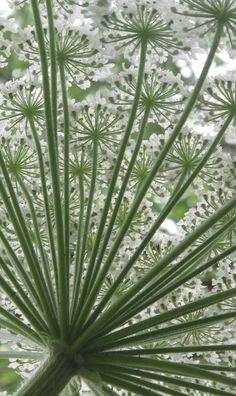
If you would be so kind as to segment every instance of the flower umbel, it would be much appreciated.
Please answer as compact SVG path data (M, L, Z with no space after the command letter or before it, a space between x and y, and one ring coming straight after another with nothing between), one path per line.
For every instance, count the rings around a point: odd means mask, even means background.
M125 11L114 12L110 15L104 16L103 26L111 32L104 38L104 42L109 43L118 43L118 47L120 48L131 45L134 51L138 47L142 41L146 41L154 51L158 53L159 48L163 49L168 52L172 48L176 49L180 47L180 44L174 35L169 25L163 21L157 11L149 5L137 5L136 9L133 13Z

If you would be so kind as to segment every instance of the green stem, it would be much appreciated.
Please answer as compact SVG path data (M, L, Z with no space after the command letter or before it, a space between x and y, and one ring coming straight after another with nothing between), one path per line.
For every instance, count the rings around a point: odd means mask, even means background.
M84 286L83 290L86 291L91 280L91 277L93 273L93 267L97 254L101 240L101 236L104 229L112 198L116 184L122 162L128 142L133 126L138 108L140 95L141 95L143 78L144 76L146 55L147 51L147 41L143 39L141 46L140 58L139 65L138 75L135 93L132 107L126 130L121 144L115 165L111 181L108 190L101 218L93 248L87 271L85 278ZM81 296L81 300L83 300L84 296ZM83 311L83 315L84 313L87 311ZM82 315L81 318L82 321Z
M90 351L94 351L99 352L105 350L109 350L118 348L122 348L125 346L138 345L142 345L148 343L154 342L165 339L170 337L174 337L184 335L189 332L197 330L206 327L210 326L213 324L235 318L236 311L223 314L192 321L186 322L176 325L169 326L158 330L149 331L145 334L135 335L130 337L122 338L116 341L115 342L114 336L112 342L109 343L105 342L103 344L102 339L98 338L95 342L91 342L89 346L86 350L86 352Z
M113 294L117 288L120 283L134 264L142 252L148 244L160 226L183 194L202 169L214 151L217 145L222 138L232 119L231 115L225 122L204 157L196 168L181 188L177 185L178 191L174 190L173 197L170 198L169 201L162 211L144 239L119 275L114 283L98 306L96 310L93 314L89 322L89 323L97 317L99 313ZM147 278L149 281L153 281L153 271L148 272L133 288L139 291L141 290L140 285L146 286L148 283ZM166 262L163 266L161 259L159 264L154 270L155 276L165 267L166 269ZM188 245L185 245L185 249L192 244L191 237L194 233L193 231L185 241L189 243ZM99 280L101 282L103 273L101 273ZM129 301L124 295L124 301ZM117 318L117 308L114 312ZM139 295L136 300L143 298ZM123 303L122 305L122 310L125 310ZM93 301L92 296L89 300ZM131 289L128 293L131 295ZM172 258L176 259L177 255ZM176 253L175 249L172 250ZM180 243L179 247L182 245ZM143 283L145 278L145 283ZM109 310L113 309L111 307ZM212 224L214 224L214 220ZM107 261L108 264L108 258Z
M31 376L16 393L15 396L44 396L42 395L58 396L65 387L72 377L76 374L77 368L75 363L68 355L60 353L61 354L52 354L36 371L32 377Z
M163 392L164 387L160 385L157 385L151 382L148 382L132 376L128 375L122 374L122 379L120 376L113 373L102 373L101 377L107 382L113 385L117 386L122 389L126 389L132 392L135 392L135 395L139 395L144 396L142 395L151 396L162 396L162 393L153 392L152 390L159 390ZM169 393L168 391L164 394L169 395L174 395L181 396L180 392L174 393ZM181 394L185 396L187 395L185 394Z
M50 268L45 251L43 247L39 229L37 218L35 211L34 205L31 197L21 177L17 175L17 180L20 186L27 201L30 211L32 220L34 225L34 229L36 237L37 242L39 249L41 260L43 264L45 278L49 292L50 297L52 301L51 301L54 308L56 307L55 294L55 292L53 288L53 285L50 272ZM54 316L54 320L56 321L56 316Z
M156 174L163 162L171 147L185 123L195 104L214 58L223 30L223 26L219 23L208 57L192 94L186 106L184 111L165 146L161 152L154 166L144 182L135 198L130 210L117 235L108 257L100 273L93 286L92 290L86 303L83 308L83 312L90 312L99 291L102 283L112 263L114 257L125 235L134 216L137 212L138 208L144 197ZM150 240L153 235L155 224L145 239L145 241ZM135 256L135 261L142 250L143 243ZM232 117L229 117L226 123L231 121ZM180 197L180 192L175 195ZM124 270L126 272L127 265ZM172 201L170 199L170 206ZM182 189L178 190L182 192Z
M95 365L97 366L105 364L117 366L136 368L136 369L140 368L145 370L149 370L156 371L160 373L169 373L181 376L188 376L194 378L200 378L212 381L234 387L236 386L236 379L217 374L197 367L197 365L193 366L187 364L181 363L177 363L166 361L147 358L122 356L121 354L106 353L100 354L84 357L85 365L89 368L90 365Z
M132 349L122 350L118 352L119 354L130 355L135 355L139 356L148 355L156 355L169 354L182 353L187 354L185 353L206 352L211 352L224 353L227 351L236 351L236 344L222 344L220 345L195 345L185 346L175 347L177 346L169 347L151 348L136 349Z
M232 298L236 296L236 289L232 289L224 292L218 293L198 300L187 304L181 307L173 309L160 315L156 315L151 318L140 321L136 324L131 325L123 329L115 331L114 332L103 337L103 340L109 343L121 338L126 337L133 334L141 332L169 321L196 311L210 306L221 302L227 299Z
M79 260L80 258L80 254L83 236L83 232L84 210L84 183L83 174L82 176L80 172L79 177L79 195L80 205L79 220L77 234L76 250L75 263L74 281L74 285L72 293L71 314L72 314L74 311L76 302L77 294L80 288L81 278L83 270L83 262ZM72 315L71 316L70 320L70 324L72 321Z
M65 308L68 316L69 315L69 279L70 257L70 186L69 163L69 149L70 129L69 113L67 92L65 71L63 61L59 62L60 78L62 97L63 110L64 132L64 141L63 145L64 153L64 181L63 179L64 187L64 236L65 248L64 255L65 267L66 267L64 271L65 273L64 285L60 285L61 289L63 286L65 290L63 293L66 300L63 305L68 305ZM62 322L63 320L62 316L61 318Z
M68 300L66 299L67 293L64 283L67 275L66 264L64 258L64 231L62 211L60 189L59 170L57 158L57 154L55 144L55 133L53 125L53 121L50 98L51 98L48 73L48 64L45 45L43 29L37 0L31 0L32 9L34 18L40 56L43 81L44 103L45 118L47 138L49 153L49 159L51 172L54 204L56 227L58 261L59 294L59 309L60 321L61 337L62 341L67 339L68 333L68 326L69 322L67 306Z
M90 190L88 200L86 215L83 232L82 246L81 247L79 260L78 264L78 268L82 270L83 268L83 264L85 255L89 229L91 221L91 214L92 208L97 176L98 151L98 141L94 139L93 144L93 165L91 181ZM77 320L77 316L79 311L80 304L77 304L77 300L79 292L79 288L81 283L82 272L80 272L75 280L74 291L75 289L74 295L72 319ZM80 302L82 299L82 294L85 294L86 291L85 286L85 282L81 293ZM72 327L74 328L74 324Z
M55 324L53 319L54 313L52 305L49 303L51 302L48 291L45 287L45 284L43 276L40 265L30 238L27 226L25 224L23 216L19 207L17 199L4 163L1 166L9 186L9 190L12 200L14 207L12 205L8 196L8 194L1 180L0 181L0 193L7 211L10 217L17 236L20 244L24 253L27 263L35 283L36 290L40 301L40 305L46 316L48 325L50 326L52 333L56 332ZM0 163L1 161L1 154L0 156ZM16 212L19 218L18 220Z
M162 394L148 390L148 389L136 384L137 384L136 377L134 382L128 381L125 379L116 376L103 373L102 376L103 380L108 383L123 390L124 389L125 389L131 392L136 395L147 396L162 396Z
M57 70L56 47L55 32L53 12L52 0L46 0L47 14L48 18L49 40L50 59L50 63L51 93L51 101L53 121L54 131L55 137L56 147L58 146L57 129Z
M101 371L108 372L120 373L121 378L125 373L137 376L141 378L146 378L161 383L168 383L182 387L194 389L214 395L225 396L233 396L232 393L216 389L212 387L208 386L200 385L200 384L178 379L168 376L156 374L156 373L140 370L128 368L127 367L123 368L116 366L108 365L104 365L101 367L100 365L99 367ZM98 367L94 367L95 371Z
M37 306L41 307L41 303L38 295L36 291L35 282L33 282L24 268L22 264L17 257L11 246L1 230L0 231L0 238L9 256L12 260L11 264L15 267L25 287L28 291L32 298L35 302Z
M24 291L22 287L17 280L14 273L3 260L0 256L1 271L2 269L6 275L6 279L7 279L11 282L17 293L17 294L13 291L11 287L6 283L5 279L0 276L0 287L2 287L12 300L12 302L15 295L18 298L20 295L21 299L14 301L18 308L21 309L19 305L17 305L17 303L21 303L23 307L27 308L27 312L31 314L38 323L42 323L44 331L46 328L48 330L47 325L44 321L43 317L39 311L38 312L39 307L35 308L35 307L30 300L28 296ZM12 296L8 294L9 289L11 293L13 293L13 299ZM3 279L3 283L2 284L1 279ZM7 288L6 290L6 286L7 284ZM28 319L29 321L29 316Z
M57 261L53 234L53 230L51 218L50 213L48 193L46 178L46 174L45 170L44 161L42 150L39 138L33 118L29 118L29 123L33 137L37 154L40 174L41 183L43 196L44 207L48 233L50 245L53 266L54 270L57 293L58 295L58 280Z
M93 271L93 275L91 279L90 286L94 284L95 280L98 275L100 266L111 234L122 200L134 166L136 160L142 143L147 123L150 112L149 106L145 111L141 125L134 151L130 160L129 165L127 170L123 181L114 207L112 213L110 221L106 231L102 245L96 262L95 263ZM75 333L77 326L79 329L79 321L84 323L86 316L86 310L82 309L81 316L78 320L75 326ZM83 307L86 295L85 297L80 299L80 305L78 308L77 313L78 315L79 309L82 305ZM89 294L90 287L88 287L87 294ZM89 312L87 311L87 317Z
M10 330L14 333L18 335L20 335L19 334L36 343L40 345L42 344L42 341L40 337L37 332L30 328L20 320L12 314L0 307L0 316L4 316L5 320L0 317L0 323L2 327Z
M119 192L115 205L113 209L110 221L106 231L99 255L93 269L93 276L89 285L93 285L97 276L109 240L117 215L121 203L128 183L134 166L136 160L141 146L143 139L151 108L147 107L144 114L138 135L138 139L137 139L134 151L131 158L123 180Z

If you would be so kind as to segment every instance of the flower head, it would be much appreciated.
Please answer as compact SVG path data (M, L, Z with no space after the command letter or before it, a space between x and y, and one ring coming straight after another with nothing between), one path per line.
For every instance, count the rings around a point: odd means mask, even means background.
M2 120L8 120L12 129L17 123L25 123L27 124L29 120L33 120L37 122L43 119L44 115L43 104L42 89L32 84L28 87L24 82L15 84L10 82L11 83L6 84L6 88L3 94L2 100L0 106L0 116Z
M236 83L229 81L221 80L217 79L219 80L215 80L213 85L207 89L207 93L203 96L202 103L202 110L208 111L211 120L225 119L231 116L236 120Z
M105 43L118 43L118 47L122 47L132 45L135 49L139 46L141 42L146 41L156 53L160 47L168 52L169 52L171 48L179 48L180 44L174 35L168 23L163 22L156 9L153 8L148 5L137 5L133 11L127 12L124 8L123 10L114 12L110 15L106 15L102 23L110 32L104 38Z
M232 36L234 36L236 31L236 8L234 0L182 0L181 4L188 7L183 9L183 11L179 12L175 9L175 12L191 17L199 19L200 23L196 23L195 28L202 26L207 26L209 30L214 30L220 23L224 26L232 45Z
M122 122L123 116L121 115L115 115L109 112L107 108L99 104L93 107L91 105L90 107L86 105L81 108L77 116L75 112L75 124L73 130L74 134L72 140L74 142L80 142L84 144L93 142L97 141L101 148L105 146L108 150L115 151L119 138L123 131L123 126Z
M167 82L168 78L165 78L164 72L162 76L154 70L149 74L145 74L139 104L139 115L143 113L147 109L149 109L154 118L160 122L166 119L171 123L171 117L180 111L180 107L182 100L177 80L171 84ZM116 85L119 89L118 96L118 100L112 100L122 109L130 108L132 104L135 91L136 81L132 75L129 75L124 78L124 83L116 82Z

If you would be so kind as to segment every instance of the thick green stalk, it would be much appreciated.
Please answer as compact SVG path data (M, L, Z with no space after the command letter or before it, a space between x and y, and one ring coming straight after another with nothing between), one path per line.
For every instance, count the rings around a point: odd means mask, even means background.
M70 257L70 192L69 157L69 149L70 129L69 113L67 92L65 71L63 61L59 61L60 78L62 96L63 112L64 143L63 141L64 157L63 161L64 177L63 181L64 187L64 238L65 246L64 250L65 272L64 287L65 289L64 296L67 300L63 303L68 306L66 306L67 315L69 315L69 279Z
M31 376L16 393L15 396L41 396L45 395L52 396L58 396L65 387L72 377L76 374L78 367L77 363L69 355L62 353L53 353L36 371L32 377Z
M143 78L144 76L146 55L147 51L147 41L143 39L141 46L140 58L139 65L138 75L135 93L132 107L130 115L123 139L121 144L115 165L112 177L107 194L101 218L93 248L87 271L85 278L84 286L83 290L86 291L90 282L93 271L93 267L98 251L101 239L102 234L104 229L112 198L116 184L122 162L128 142L135 120L136 115L139 103L139 99L141 94ZM84 296L81 296L81 300L82 300ZM83 315L85 312L83 310ZM82 321L82 315L81 318Z
M56 50L56 46L55 29L54 24L53 7L52 0L46 0L47 14L48 18L49 40L50 62L50 68L51 90L51 101L53 121L53 122L54 129L56 148L58 144L57 131L57 67Z
M49 83L48 70L48 64L44 38L44 34L37 0L31 0L32 9L34 18L40 56L43 81L44 102L45 118L50 165L52 181L54 203L56 227L57 242L58 264L59 292L59 311L60 319L61 339L64 340L68 337L68 328L69 322L67 306L68 304L67 295L67 291L65 287L65 280L67 275L66 264L64 258L64 231L62 211L59 174L59 170L57 158L57 154L55 144L55 133L53 125L53 119L50 100L51 96Z
M208 57L192 94L186 106L184 111L165 146L158 157L156 162L152 170L141 187L139 192L136 196L132 206L122 226L119 231L105 263L94 284L88 299L83 309L84 312L90 312L102 283L112 263L112 261L120 245L139 206L156 174L163 162L171 147L185 123L195 104L214 58L223 30L223 26L219 23ZM145 241L150 237L150 233L146 237ZM140 253L138 249L137 254L137 258ZM230 122L232 118L230 120L226 120ZM180 195L180 193L175 195Z
M29 123L33 137L38 158L39 169L40 173L41 185L43 194L44 206L46 220L49 239L53 265L55 277L55 281L57 290L58 295L58 278L57 261L53 233L53 229L50 212L49 204L48 191L47 186L46 175L42 150L39 138L33 118L29 118Z
M173 196L171 196L167 204L163 209L152 227L139 246L122 271L119 275L114 283L103 299L98 306L96 310L91 317L90 322L92 322L96 318L115 291L120 283L134 264L142 252L148 244L156 232L168 215L180 198L184 193L199 173L206 163L214 151L217 145L222 138L232 119L231 115L226 121L220 130L207 152L196 168L186 181L183 186L179 188L178 183L177 186L178 190L174 190ZM159 265L155 270L157 275L161 270L165 266ZM102 272L99 279L101 283L101 281L103 274ZM107 263L109 263L110 256L107 259ZM106 264L105 262L104 268ZM116 313L117 316L117 310Z
M82 243L80 251L79 261L77 265L80 270L80 272L75 279L74 292L74 298L72 308L73 312L72 313L72 320L77 320L77 315L79 311L79 303L82 299L82 294L86 293L85 283L81 293L80 299L78 302L79 288L81 283L81 279L83 267L84 258L85 258L86 247L91 219L91 213L92 209L96 183L97 175L98 153L98 140L95 139L93 142L93 146L92 175L91 179L90 190L88 199L86 215L84 224L83 233Z

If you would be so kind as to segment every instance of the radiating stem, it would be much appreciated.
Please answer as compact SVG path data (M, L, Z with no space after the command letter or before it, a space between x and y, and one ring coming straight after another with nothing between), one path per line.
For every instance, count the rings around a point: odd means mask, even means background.
M43 246L40 233L37 217L32 199L21 177L17 175L17 181L19 184L27 201L31 215L37 242L39 249L41 260L43 264L45 278L49 292L49 295L52 301L52 305L56 308L55 293L53 286L50 270L50 265L44 249ZM56 321L56 317L54 317L55 322Z
M223 30L223 25L219 24L208 56L205 64L191 96L187 104L183 113L173 131L169 139L158 157L151 171L144 182L135 198L134 202L121 227L116 238L108 256L94 284L91 292L87 301L83 308L83 312L90 312L101 286L110 267L113 259L130 225L134 216L137 212L139 206L156 174L163 162L171 147L185 123L196 102L207 75L215 55ZM146 237L146 241L150 235L150 234Z
M231 115L225 122L204 156L198 165L182 186L183 176L185 179L185 174L181 175L180 179L175 188L168 202L162 210L154 224L146 235L137 249L117 278L114 283L98 306L96 310L91 317L90 322L94 321L98 314L103 308L110 298L114 293L120 283L134 264L151 239L159 228L170 212L199 173L205 165L217 146L220 141L224 135L232 119ZM108 255L107 262L107 267L109 262L110 257ZM160 272L163 267L158 267L158 272ZM102 278L102 275L100 275L100 282ZM118 250L117 249L116 245L114 249ZM116 313L117 316L117 310Z
M40 57L43 82L44 102L45 118L49 157L52 182L55 216L57 243L58 265L59 291L59 311L60 319L61 339L64 340L68 337L68 328L69 322L67 304L68 306L67 294L67 290L65 286L65 280L67 280L67 275L66 264L64 258L64 231L62 211L59 172L59 167L57 159L57 154L55 144L55 133L53 123L53 118L51 106L51 97L48 73L48 63L45 45L44 34L37 0L31 0L32 9L34 18Z
M84 287L86 291L90 282L93 271L93 267L98 251L101 240L101 236L103 233L112 198L116 184L120 169L127 145L135 120L136 115L139 103L139 100L142 88L142 84L144 75L145 68L145 64L147 49L147 41L143 39L142 43L140 56L138 76L137 81L135 93L133 103L128 122L122 142L119 151L108 190L101 218L93 248L85 278ZM84 295L80 298L83 300Z
M95 139L93 142L93 157L92 174L91 179L90 190L88 199L86 215L84 225L83 232L82 245L80 250L80 254L79 258L78 267L80 270L80 272L75 280L74 291L75 289L74 296L74 302L73 300L74 306L71 308L74 309L73 315L73 319L76 320L79 309L78 301L77 301L79 293L79 288L81 284L81 280L84 258L85 258L86 246L88 239L90 223L91 223L91 214L96 183L97 175L98 153L98 141ZM82 290L87 291L83 288L85 288L85 283Z
M63 164L64 176L63 182L64 184L64 239L65 245L64 258L65 264L64 277L65 275L64 284L64 288L63 295L66 300L64 303L66 311L66 315L69 316L69 279L70 257L70 188L69 165L69 149L70 129L69 113L67 92L65 71L63 61L59 62L60 77L61 89L62 93L63 115L64 140L63 144L64 154Z
M46 175L44 161L42 150L38 133L35 124L34 120L30 117L29 123L33 137L37 154L40 174L41 184L43 196L43 200L46 220L49 239L53 265L55 277L55 282L58 295L58 278L57 261L53 233L53 229L50 212L49 204L48 191L47 186Z
M56 148L58 144L57 129L57 67L56 50L56 46L55 29L54 24L53 9L52 0L46 0L47 14L48 18L49 38L50 61L50 68L51 90L51 104L52 108L53 122L55 138Z

